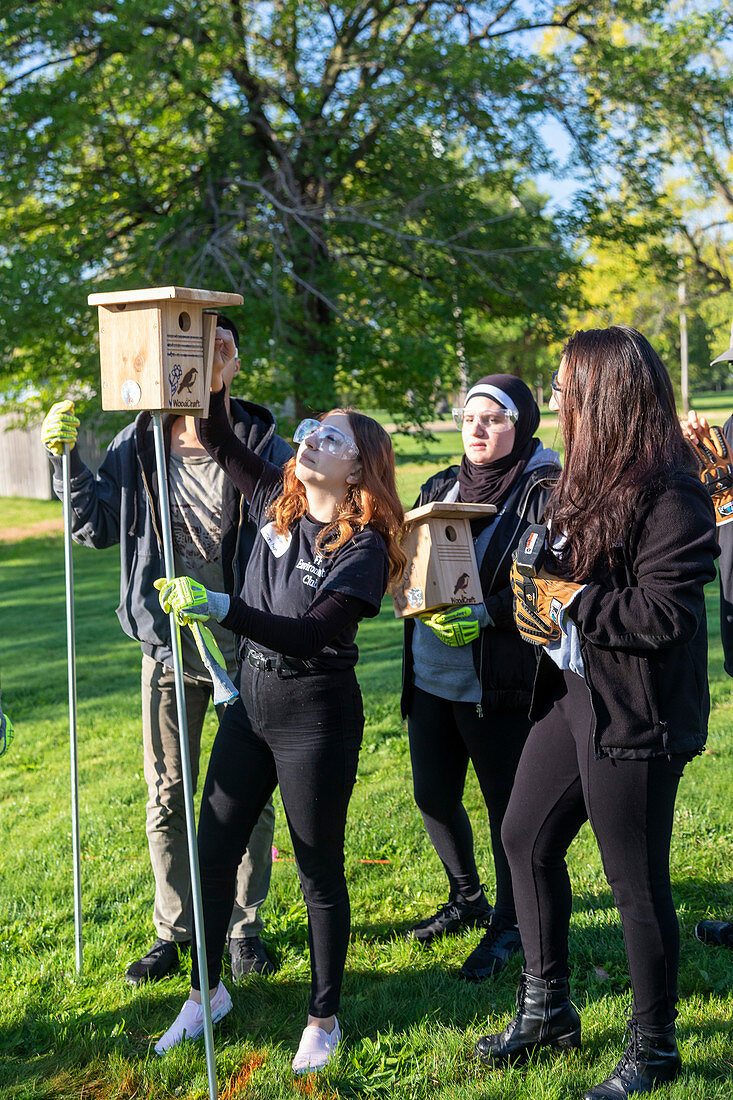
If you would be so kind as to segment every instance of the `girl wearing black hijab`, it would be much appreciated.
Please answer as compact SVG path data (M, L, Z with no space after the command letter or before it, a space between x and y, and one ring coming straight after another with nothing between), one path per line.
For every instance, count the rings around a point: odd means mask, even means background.
M533 647L522 641L514 623L509 576L513 551L527 526L541 521L551 489L559 475L559 457L534 437L541 415L528 387L514 376L499 374L484 377L469 390L464 408L454 410L454 420L461 431L465 454L459 466L452 466L431 477L422 488L416 507L440 500L495 505L497 515L471 524L484 602L406 621L402 711L408 722L415 799L449 881L449 901L408 931L408 937L422 943L478 925L486 926L485 935L459 971L462 978L475 982L495 976L521 947L508 864L501 840L501 827L522 748L530 728L528 713L536 664ZM496 875L496 897L493 909L485 897L474 858L472 829L462 799L469 759L473 764L487 806Z

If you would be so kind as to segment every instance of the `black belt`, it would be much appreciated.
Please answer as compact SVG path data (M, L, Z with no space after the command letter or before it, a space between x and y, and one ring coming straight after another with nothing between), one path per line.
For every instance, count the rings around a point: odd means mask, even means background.
M271 672L276 672L282 669L298 672L303 671L313 671L308 662L293 658L288 658L281 655L269 656L246 645L245 659L250 666L260 671Z

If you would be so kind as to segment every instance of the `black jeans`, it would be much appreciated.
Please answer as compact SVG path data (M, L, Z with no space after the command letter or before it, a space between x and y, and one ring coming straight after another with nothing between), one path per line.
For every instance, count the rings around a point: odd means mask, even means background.
M448 876L451 896L476 894L481 884L475 861L471 825L462 801L469 759L473 764L488 811L497 886L495 907L497 916L511 923L516 919L509 865L501 837L501 827L510 796L518 763L530 726L529 718L523 712L491 712L479 718L474 703L456 703L435 696L414 687L408 722L415 802L421 811L428 834Z
M202 799L198 833L209 982L211 989L219 982L225 938L234 896L236 871L256 821L275 787L279 784L308 915L311 973L310 1015L327 1018L337 1011L350 930L350 907L344 871L343 847L347 810L356 775L363 728L362 700L353 670L323 674L261 672L243 664L239 698L226 709L213 746ZM198 988L199 977L193 945L192 987Z
M503 829L504 843L509 857L527 972L547 980L568 976L568 936L572 899L565 857L571 842L588 819L599 846L605 873L621 917L633 993L635 1020L651 1029L664 1027L674 1020L676 1013L679 931L671 893L669 855L676 792L688 755L645 759L595 758L592 737L593 716L585 680L573 673L564 672L564 683L548 712L533 726L520 762Z

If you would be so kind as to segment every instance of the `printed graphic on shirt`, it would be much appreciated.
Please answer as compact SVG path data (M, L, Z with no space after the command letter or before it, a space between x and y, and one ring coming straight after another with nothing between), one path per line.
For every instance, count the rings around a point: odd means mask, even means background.
M192 569L201 561L216 561L220 555L221 535L221 517L218 522L207 525L190 504L182 504L171 500L171 521L174 544L176 550L187 568Z
M171 523L175 551L188 570L196 571L203 562L213 563L219 561L221 556L221 535L223 472L211 459L183 459L171 453L169 476Z
M242 597L250 606L273 614L296 618L304 616L319 593L326 591L356 597L369 605L373 614L378 613L386 586L389 562L385 542L372 528L358 532L336 551L329 554L319 553L318 539L326 525L304 516L292 525L288 547L277 557L266 538L267 524L259 528L263 537L256 539L245 575ZM356 663L357 653L355 642L357 625L355 621L336 638L331 640L318 655L310 660L319 668L350 668Z
M210 590L221 591L223 584L221 564L221 536L223 501L224 473L216 463L206 456L181 456L171 451L169 469L169 481L172 531L174 546L174 567L177 575L188 575ZM210 677L202 662L190 629L181 630L181 641L184 670L187 675L210 682ZM208 625L212 630L230 671L235 667L235 636L212 620Z
M292 541L292 536L289 532L284 535L278 531L273 523L269 523L260 529L260 533L275 557L278 558L285 554Z
M295 568L302 571L301 577L302 583L309 587L317 588L319 583L327 574L323 556L317 553L312 562L308 561L301 557L298 561Z

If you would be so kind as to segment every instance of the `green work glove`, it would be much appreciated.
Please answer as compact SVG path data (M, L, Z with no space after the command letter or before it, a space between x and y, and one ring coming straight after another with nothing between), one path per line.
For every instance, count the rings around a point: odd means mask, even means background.
M213 617L217 621L221 621L229 611L229 596L223 593L211 592L194 579L185 576L172 579L160 578L154 582L155 588L159 590L159 601L162 608L167 613L174 612L179 625L186 625L196 621L201 622Z
M2 756L10 745L14 732L12 723L10 719L5 713L0 710L0 756Z
M75 446L80 421L74 414L74 403L70 399L54 404L43 421L41 437L44 446L54 454L58 456L62 455L66 443L71 447Z
M466 645L474 641L479 635L481 627L487 625L489 620L488 613L483 605L463 605L420 616L421 621L425 623L444 644L454 647Z

